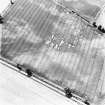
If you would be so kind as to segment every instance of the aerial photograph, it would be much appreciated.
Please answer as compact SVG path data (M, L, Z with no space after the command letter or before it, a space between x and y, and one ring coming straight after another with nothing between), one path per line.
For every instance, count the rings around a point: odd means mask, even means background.
M9 0L8 6L4 9L0 15L0 104L3 105L104 105L105 103L105 0Z

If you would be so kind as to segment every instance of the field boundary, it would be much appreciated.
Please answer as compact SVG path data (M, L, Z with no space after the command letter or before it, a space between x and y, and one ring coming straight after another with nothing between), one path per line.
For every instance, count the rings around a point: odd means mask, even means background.
M54 91L59 94L65 97L66 97L64 92L63 87L62 89L59 85L57 88L57 85L39 76L34 74L30 79L32 79L32 80L37 82L50 89L53 91ZM16 64L10 61L5 59L5 58L0 57L0 63L4 65L17 72L21 74L22 75L26 76L28 78L26 73L24 71L20 71L16 66ZM78 104L85 105L84 102L75 97L74 97L69 100L71 100L77 103ZM78 97L80 96L75 95Z

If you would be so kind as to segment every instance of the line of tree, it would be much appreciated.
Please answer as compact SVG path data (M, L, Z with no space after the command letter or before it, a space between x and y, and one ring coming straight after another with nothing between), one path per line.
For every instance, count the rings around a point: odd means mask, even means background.
M103 33L105 33L105 29L104 28L103 29L101 25L97 26L95 21L94 23L93 21L93 25L95 28L99 28L97 29Z
M0 24L3 24L4 23L4 19L0 14Z

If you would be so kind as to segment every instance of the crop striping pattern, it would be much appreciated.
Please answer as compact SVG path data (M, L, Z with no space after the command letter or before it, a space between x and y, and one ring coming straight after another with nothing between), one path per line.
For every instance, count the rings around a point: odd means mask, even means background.
M104 93L102 93L102 88L103 74L105 70L104 65L105 67L105 55L103 52L105 44L105 38L101 35L103 34L99 32L91 26L84 20L71 11L67 11L61 6L57 4L51 0L16 0L14 4L11 7L9 11L3 14L4 18L4 23L2 27L3 32L2 37L1 52L1 56L9 60L22 65L33 70L34 73L38 73L41 76L63 87L68 87L75 90L78 95L82 96L86 95L91 102L96 100L102 96L105 97ZM103 41L104 43L100 43Z

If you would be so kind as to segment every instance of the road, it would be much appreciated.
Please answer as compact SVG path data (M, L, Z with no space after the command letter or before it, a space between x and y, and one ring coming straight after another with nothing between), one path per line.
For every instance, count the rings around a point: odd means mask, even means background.
M2 103L2 105L76 105L78 104L72 101L73 100L68 99L65 97L59 94L45 86L44 85L32 80L32 79L29 78L23 75L22 75L15 71L11 69L0 63L0 103Z

